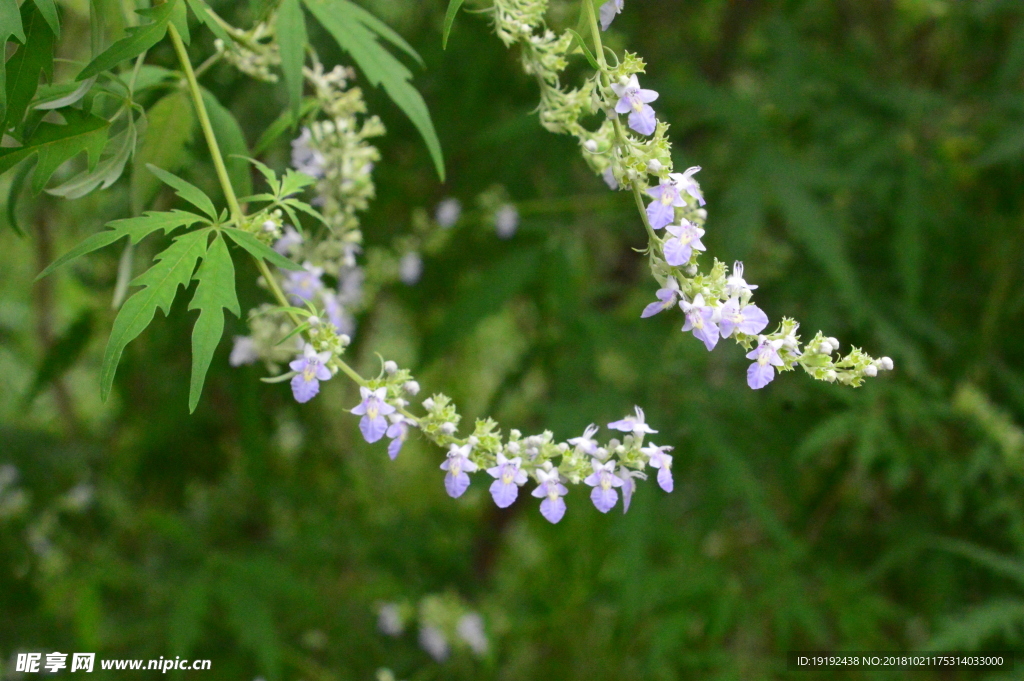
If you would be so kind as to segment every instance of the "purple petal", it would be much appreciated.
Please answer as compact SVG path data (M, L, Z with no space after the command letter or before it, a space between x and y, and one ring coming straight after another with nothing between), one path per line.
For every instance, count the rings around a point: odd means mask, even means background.
M305 403L309 401L319 393L319 382L316 378L306 381L303 373L292 378L291 385L293 395L297 402L301 403Z
M404 443L404 438L400 437L396 437L388 444L388 454L391 460L395 460L397 457Z
M624 506L623 511L624 515L628 511L633 493L636 487L635 482L630 475L624 482L622 490L623 496L623 504Z
M381 439L387 430L388 426L386 419L379 415L375 418L371 419L366 414L361 418L359 426L362 433L367 442L372 444Z
M330 379L333 375L330 370L324 365L321 364L317 366L315 374L316 378L322 381Z
M714 349L719 339L719 330L717 325L706 321L702 329L693 328L693 335L705 343L706 348L710 351Z
M518 495L518 486L512 483L504 483L500 480L495 480L490 487L490 491L495 502L499 508L505 508L511 505L516 499Z
M775 369L769 364L763 364L756 362L748 367L747 376L747 380L749 387L756 390L764 387L774 379Z
M744 319L737 326L742 333L750 335L755 335L761 332L768 324L769 320L766 314L754 304L745 307L742 312Z
M689 260L692 254L692 249L690 244L683 244L680 239L669 239L664 246L664 251L666 262L672 266L681 266L686 264Z
M540 504L540 510L545 519L554 524L559 522L565 514L566 509L566 505L563 498L559 497L555 499L547 498Z
M658 99L659 93L656 91L648 89L640 89L637 94L640 101L644 103L649 103L654 101Z
M465 472L461 472L456 476L452 476L451 473L446 474L444 482L447 493L453 498L458 498L464 493L469 486L470 482L469 476Z
M308 360L303 357L301 357L295 360L294 360L289 363L289 368L295 371L301 372L305 370L305 369L308 364Z
M367 408L365 401L362 402L354 408L350 410L350 413L357 415L362 415L366 414Z
M661 200L657 200L652 202L648 205L646 210L651 227L656 230L664 227L672 223L674 218L674 210L672 206L664 204Z
M674 482L670 468L666 466L662 466L659 471L657 478L659 484L665 492L672 492L674 488Z
M632 110L629 102L627 98L623 97L617 101L615 108L616 113L622 114L627 113Z
M666 309L664 303L660 301L656 301L647 305L644 309L641 315L641 318L648 318L659 313L665 309Z
M655 132L657 121L653 108L645 104L640 112L634 111L628 116L628 124L631 129L643 135L650 135Z
M599 485L592 490L591 499L597 509L603 513L606 513L614 507L618 499L618 495L614 489L602 489Z

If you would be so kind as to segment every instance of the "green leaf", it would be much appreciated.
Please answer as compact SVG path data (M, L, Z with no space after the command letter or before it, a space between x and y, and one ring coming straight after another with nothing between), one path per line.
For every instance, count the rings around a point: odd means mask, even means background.
M134 58L159 42L166 35L167 26L178 0L169 0L155 8L137 11L141 16L151 19L150 23L129 28L125 37L116 42L90 62L77 76L77 80L83 80L107 70L126 60Z
M572 35L574 39L570 45L568 52L570 54L573 50L573 46L578 45L592 68L597 69L601 69L596 59L593 54L587 46L581 35L574 30L570 29L565 30Z
M47 350L37 369L33 382L23 399L23 407L28 408L41 391L49 384L58 379L75 364L92 337L94 316L93 311L87 309L78 316Z
M200 309L200 313L192 332L192 366L189 403L189 412L194 412L200 397L208 369L223 332L224 324L223 308L231 312L237 317L241 315L235 289L235 272L230 254L221 235L217 234L209 248L204 259L195 276L199 283L188 310Z
M106 142L106 131L109 126L108 120L71 108L64 113L66 124L41 123L30 139L21 147L0 149L0 175L25 158L38 153L38 160L33 177L33 189L37 192L41 191L55 170L63 163L83 151L88 153L88 164L91 169L97 162Z
M255 258L265 260L280 268L293 271L303 271L301 266L278 253L257 239L251 234L235 228L226 228L221 231L233 240L237 244L248 252Z
M445 16L443 29L442 44L443 49L446 49L448 38L452 28L456 16L464 1L465 0L450 0Z
M148 163L147 168L162 181L176 190L178 196L199 208L213 220L217 221L217 212L210 198L197 187L173 174Z
M185 1L175 2L171 13L170 20L177 30L184 44L189 46L191 37L188 25L187 9Z
M168 248L156 256L152 267L131 283L144 287L126 300L115 320L105 351L101 373L101 399L105 402L111 390L118 363L127 344L139 336L152 321L158 308L168 315L179 286L188 287L198 260L205 255L209 232L207 228L178 236Z
M39 110L51 110L66 107L74 104L83 99L96 82L96 78L94 77L78 83L68 83L59 85L45 86L38 88L39 95L33 108Z
M47 23L51 31L57 39L60 37L60 25L58 11L56 6L53 0L34 0L36 7Z
M133 121L122 132L110 139L106 150L109 154L100 161L92 171L85 171L56 187L46 190L49 194L61 196L67 199L75 199L83 197L98 188L106 189L119 179L136 145L137 135L136 127Z
M61 266L82 256L112 243L126 236L130 238L130 244L136 244L149 235L161 229L167 234L181 227L187 227L200 222L207 222L203 217L189 212L176 210L167 212L148 212L142 216L117 220L108 223L107 230L91 235L70 251L53 262L37 276L36 280L43 278Z
M237 193L248 194L253 191L252 180L249 165L246 159L250 153L242 130L237 120L230 110L223 106L213 94L204 88L200 91L209 116L216 140L225 159L225 165L232 185Z
M423 60L413 47L406 42L401 36L385 23L363 8L349 0L336 0L341 8L350 15L353 20L358 21L380 37L402 50L419 64L421 68L425 66Z
M304 98L297 118L290 109L282 112L260 137L252 151L256 155L261 155L283 134L295 125L297 121L316 108L318 104L314 98Z
M17 212L17 204L23 190L26 179L34 166L30 163L26 163L17 172L11 182L6 209L8 223L18 236L23 237L26 235L18 223Z
M297 193L303 189L316 183L316 179L307 174L287 168L282 179L279 194L283 198Z
M298 117L302 101L303 79L302 69L305 61L305 51L308 41L304 16L298 0L283 0L278 11L277 28L278 44L280 48L281 65L288 94L290 107L294 117Z
M207 26L216 37L228 44L232 41L231 37L216 19L212 15L210 11L202 0L188 0L188 5L199 20Z
M19 8L16 0L0 0L0 46L6 48L6 44L12 36L25 46L27 40L24 31ZM0 124L6 119L7 102L6 89L6 54L0 56ZM0 126L0 128L6 129L6 126Z
M372 85L380 85L394 102L409 118L422 135L433 160L439 177L443 182L445 175L442 151L429 112L421 95L409 82L412 73L390 53L378 44L372 31L359 21L359 16L351 11L351 5L343 0L304 0L307 7L334 38L340 47L351 55Z
M193 106L187 94L176 89L158 101L147 112L147 128L141 144L134 158L131 186L131 204L133 213L138 214L147 208L161 186L155 176L144 170L149 163L174 173L183 166L187 159L186 148L196 128L196 119Z
M52 78L54 43L54 34L33 4L26 2L21 9L21 20L24 30L26 41L7 62L5 91L7 104L4 121L0 126L0 130L7 131L20 125L27 109L39 85L40 73L45 74L48 79Z

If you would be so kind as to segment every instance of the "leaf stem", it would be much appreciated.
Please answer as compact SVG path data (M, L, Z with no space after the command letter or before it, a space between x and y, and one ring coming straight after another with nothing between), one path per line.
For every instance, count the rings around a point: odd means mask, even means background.
M202 99L202 94L184 44L174 25L169 22L168 31L185 75L197 114L212 157L217 174L230 210L233 222L238 228L242 229L244 217L232 186L205 106Z

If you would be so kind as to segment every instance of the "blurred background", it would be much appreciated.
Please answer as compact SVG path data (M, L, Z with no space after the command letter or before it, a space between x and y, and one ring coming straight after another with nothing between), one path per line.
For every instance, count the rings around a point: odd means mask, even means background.
M358 436L355 386L333 379L314 402L300 408L284 386L260 384L261 367L230 368L225 338L194 416L187 413L190 314L182 302L127 348L110 401L99 402L98 377L120 252L110 248L34 284L41 267L124 210L125 182L76 202L38 196L16 207L28 235L0 231L0 677L13 680L16 651L93 651L106 658L211 658L207 679L370 680L386 667L399 679L861 679L866 672L787 673L786 650L1024 650L1024 341L1020 336L1024 307L1024 3L1010 0L628 0L605 42L642 55L660 118L671 123L676 165L697 165L708 204L707 252L729 263L740 258L768 316L800 319L805 339L818 330L895 362L897 369L853 391L787 373L760 392L747 389L741 348L724 346L712 353L680 330L680 315L638 318L656 288L639 253L646 240L630 195L611 192L587 171L574 141L545 132L535 119L536 87L488 28L486 15L460 14L445 52L439 42L446 2L367 0L362 3L406 37L425 58L415 81L427 99L446 154L449 182L440 185L416 130L378 90L367 90L369 109L388 125L375 175L379 194L362 220L368 246L390 244L449 196L462 201L463 213L414 285L388 284L359 319L353 360L366 373L377 373L377 352L414 370L425 392L451 394L468 418L492 416L507 428L572 437L641 406L675 456L676 491L665 495L651 480L640 485L629 512L597 513L580 487L570 490L566 519L552 527L526 494L509 510L496 509L481 478L457 501L443 492L440 451L414 436L395 462ZM251 146L286 104L284 91L218 64L202 80L238 118ZM1017 671L872 671L871 679L1022 678ZM65 45L88 44L85 2L64 5ZM518 205L518 230L499 239L488 204L497 195ZM192 179L211 176L199 134L175 164ZM235 25L248 26L265 8L256 1L211 3ZM238 260L243 310L265 299L252 266ZM577 4L554 1L549 21L556 28L575 25ZM279 169L287 163L289 146L283 139L261 157ZM349 63L310 26L326 64ZM196 29L195 61L210 53L212 37ZM164 43L148 59L173 69L173 55ZM229 317L227 336L247 333L242 322Z

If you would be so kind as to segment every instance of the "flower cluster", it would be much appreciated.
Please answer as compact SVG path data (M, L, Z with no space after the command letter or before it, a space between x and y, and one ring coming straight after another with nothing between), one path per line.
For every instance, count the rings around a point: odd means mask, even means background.
M705 199L695 176L701 169L696 165L681 173L674 172L665 122L659 121L652 105L659 93L641 86L638 75L645 72L645 64L637 55L626 52L615 65L607 64L590 4L584 3L584 14L593 21L598 70L578 88L564 88L559 80L575 41L572 32L557 36L544 25L546 0L495 0L492 15L496 32L506 45L519 44L526 73L536 75L540 88L539 120L549 131L577 136L589 166L613 189L632 190L639 204L645 194L650 200L642 215L649 237L648 257L653 277L661 284L654 301L640 313L646 318L678 305L684 317L683 332L691 332L711 351L721 338L733 338L753 361L746 374L749 387L759 390L773 380L776 371L789 371L799 366L816 379L854 386L893 367L891 358L874 359L855 347L844 356L837 356L839 342L820 333L809 343L801 345L796 321L784 317L773 332L764 333L770 324L767 315L750 300L756 286L745 283L742 263L736 262L730 272L716 259L708 271L701 272L700 263L707 215ZM624 0L608 0L599 9L600 28L605 31L624 7ZM590 114L604 111L606 119L593 131L579 123Z
M419 644L438 663L444 662L450 655L453 649L465 649L477 657L484 657L490 651L490 643L483 616L453 593L427 595L415 606L407 602L385 602L378 605L378 628L383 634L394 637L402 636L412 623L417 625Z
M272 69L279 66L281 62L279 46L276 41L270 39L274 37L276 14L272 14L266 21L258 24L251 30L245 31L226 25L222 26L231 38L228 43L218 38L213 43L218 54L240 71L255 79L267 82L277 82L278 78Z

